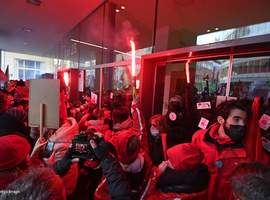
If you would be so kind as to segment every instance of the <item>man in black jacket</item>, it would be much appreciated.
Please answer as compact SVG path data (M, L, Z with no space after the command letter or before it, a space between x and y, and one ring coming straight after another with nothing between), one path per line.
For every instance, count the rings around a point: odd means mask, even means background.
M123 170L121 166L114 156L100 146L96 146L98 145L92 140L91 139L90 143L96 155L102 162L102 170L108 184L108 189L112 200L129 200L133 199L130 185L126 175Z

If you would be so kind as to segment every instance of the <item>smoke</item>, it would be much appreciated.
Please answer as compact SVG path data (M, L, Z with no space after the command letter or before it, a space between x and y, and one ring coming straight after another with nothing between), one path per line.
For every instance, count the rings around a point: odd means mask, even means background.
M122 23L122 27L120 29L115 31L115 48L122 50L128 48L130 48L130 40L133 40L136 44L137 35L138 37L139 33L138 30L134 27L133 26L130 21L126 20Z
M131 51L130 46L130 40L133 40L136 45L136 40L139 34L138 30L134 27L133 26L130 21L126 20L121 24L121 27L119 28L116 27L115 30L114 39L114 49L121 51L128 52L126 51ZM91 18L91 21L87 21L81 28L82 34L82 41L88 42L91 43L98 45L102 45L103 29L103 24L96 18ZM113 32L109 32L114 29L105 25L105 29L104 42L105 47L108 47L108 40L109 38L107 34L109 34Z

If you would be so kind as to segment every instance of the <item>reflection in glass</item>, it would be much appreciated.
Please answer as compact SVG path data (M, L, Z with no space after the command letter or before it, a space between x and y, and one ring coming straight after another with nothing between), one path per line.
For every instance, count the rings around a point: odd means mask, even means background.
M119 106L128 105L131 103L132 99L133 89L131 71L131 65L127 65L129 66L121 66L106 68L104 70L104 75L103 94L102 105L107 102L110 102L112 99L114 103L114 106ZM135 88L139 89L140 73L140 66L136 64L136 72L135 72L137 83L137 87Z
M98 96L97 101L97 105L98 103L99 96L100 84L100 69L91 69L89 70L85 70L85 95L92 98L93 95L90 93L93 93Z
M268 69L270 57L268 56L262 56L258 57L254 57L236 58L233 61L233 66L232 70L233 72L231 78L230 96L237 97L237 99L253 99L256 97L263 97L266 101L269 97L269 82L270 74L266 73ZM242 70L237 71L238 66L242 66Z
M165 83L164 94L164 102L169 102L169 99L175 95L179 95L185 99L186 99L186 91L188 87L191 97L191 101L193 105L199 102L203 102L210 101L213 108L215 101L215 97L218 95L225 95L227 80L229 63L229 59L220 59L218 60L209 60L189 63L190 70L190 86L188 86L186 82L185 67L185 63L173 63L167 64L166 68L166 72L167 80L171 80ZM168 107L163 110L165 114Z

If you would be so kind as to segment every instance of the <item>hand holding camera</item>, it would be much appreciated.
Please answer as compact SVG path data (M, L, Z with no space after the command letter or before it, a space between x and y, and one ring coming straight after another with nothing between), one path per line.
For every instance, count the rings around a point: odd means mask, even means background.
M90 141L90 145L92 146L93 150L95 153L95 154L97 157L98 158L103 162L104 162L104 160L110 156L109 152L100 146L95 143L95 141L91 140Z
M80 132L77 136L76 134L72 140L72 158L80 158L89 161L93 161L97 160L97 156L95 154L91 145L90 146L90 141L92 140L97 144L98 144L100 140L98 136L98 135L95 134L96 130L92 128L93 129L89 129L86 131Z

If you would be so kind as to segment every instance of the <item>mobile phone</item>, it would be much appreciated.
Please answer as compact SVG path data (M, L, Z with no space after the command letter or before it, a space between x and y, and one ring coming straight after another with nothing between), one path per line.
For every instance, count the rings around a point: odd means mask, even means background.
M43 149L43 158L49 158L50 157L52 153L54 148L54 144L56 143L53 142L47 142L47 143Z

